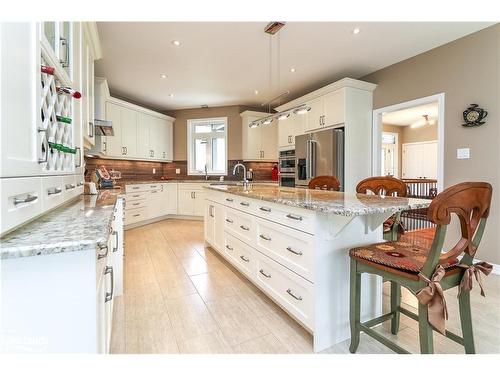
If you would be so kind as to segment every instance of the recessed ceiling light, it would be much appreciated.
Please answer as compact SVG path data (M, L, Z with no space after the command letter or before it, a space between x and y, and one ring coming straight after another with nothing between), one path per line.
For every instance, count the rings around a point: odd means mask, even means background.
M290 67L290 72L294 73L296 70L296 69L292 67L291 69Z
M352 31L353 34L358 34L360 31L360 29L358 28L354 28Z
M258 90L254 90L254 94L257 95L259 94L259 91Z
M168 95L170 96L168 97L173 98L174 96L174 94L172 93Z
M160 76L162 79L166 79L167 77L167 75L165 74L160 74Z
M181 42L177 40L174 40L173 39L172 44L176 46L180 46L181 44Z

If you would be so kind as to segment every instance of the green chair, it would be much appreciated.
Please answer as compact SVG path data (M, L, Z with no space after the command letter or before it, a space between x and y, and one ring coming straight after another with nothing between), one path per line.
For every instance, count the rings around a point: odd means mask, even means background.
M391 333L397 335L399 327L400 312L419 322L420 353L433 353L433 330L464 346L466 353L475 353L471 316L470 297L473 276L481 272L487 274L491 273L491 266L484 262L473 264L473 260L483 234L491 204L492 188L490 184L483 182L464 182L448 188L434 198L428 209L428 218L438 226L430 250L409 243L390 241L351 249L349 254L351 258L350 275L350 319L351 335L350 352L355 353L359 344L361 330L397 353L409 353L405 350L371 328L391 318ZM391 282L391 312L362 323L360 317L361 273L378 275ZM447 314L443 291L454 287L459 287L459 309L462 332L462 337L445 329ZM447 227L450 223L452 214L456 214L460 220L461 238L450 250L442 253ZM419 301L417 315L401 306L401 286L406 288L415 295ZM460 255L464 256L458 261Z

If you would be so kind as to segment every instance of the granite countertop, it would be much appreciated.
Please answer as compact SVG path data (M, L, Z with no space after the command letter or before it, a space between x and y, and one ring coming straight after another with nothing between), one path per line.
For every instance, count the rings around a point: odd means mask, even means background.
M120 189L100 190L99 195L80 195L77 199L73 200L6 235L0 239L0 245L1 259L6 259L66 252L90 250L95 251L98 243L103 243L107 241L115 204L119 196L124 192Z
M224 181L214 180L216 179L210 180L199 180L181 179L175 180L177 179L163 180L125 180L121 179L116 181L117 185L123 186L126 185L147 184L166 183L197 183L220 184L230 184L228 185L234 184L241 183L241 181L230 181L226 180ZM255 181L255 183L264 184L278 184L278 181L266 180L260 181Z
M246 197L320 212L345 216L355 216L400 211L412 209L425 208L430 205L431 200L411 198L402 198L389 196L381 197L381 196L318 190L312 190L300 188L276 187L265 185L254 184L245 189L243 186L225 185L213 185L204 188L212 190Z

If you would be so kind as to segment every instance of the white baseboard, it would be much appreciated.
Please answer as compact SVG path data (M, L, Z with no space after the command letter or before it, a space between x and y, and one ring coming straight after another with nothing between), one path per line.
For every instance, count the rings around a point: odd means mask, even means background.
M135 228L154 223L160 221L170 219L184 220L188 220L203 221L205 217L201 216L195 216L175 215L167 215L158 217L150 219L149 219L124 226L124 230L127 230Z

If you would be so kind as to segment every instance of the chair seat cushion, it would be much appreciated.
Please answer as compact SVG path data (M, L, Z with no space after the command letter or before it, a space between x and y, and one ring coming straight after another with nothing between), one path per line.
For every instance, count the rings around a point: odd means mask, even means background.
M380 264L396 269L417 273L421 271L426 260L429 250L423 247L402 241L394 242L388 241L351 249L349 253L350 257ZM458 262L458 258L441 265L445 268L454 267Z

